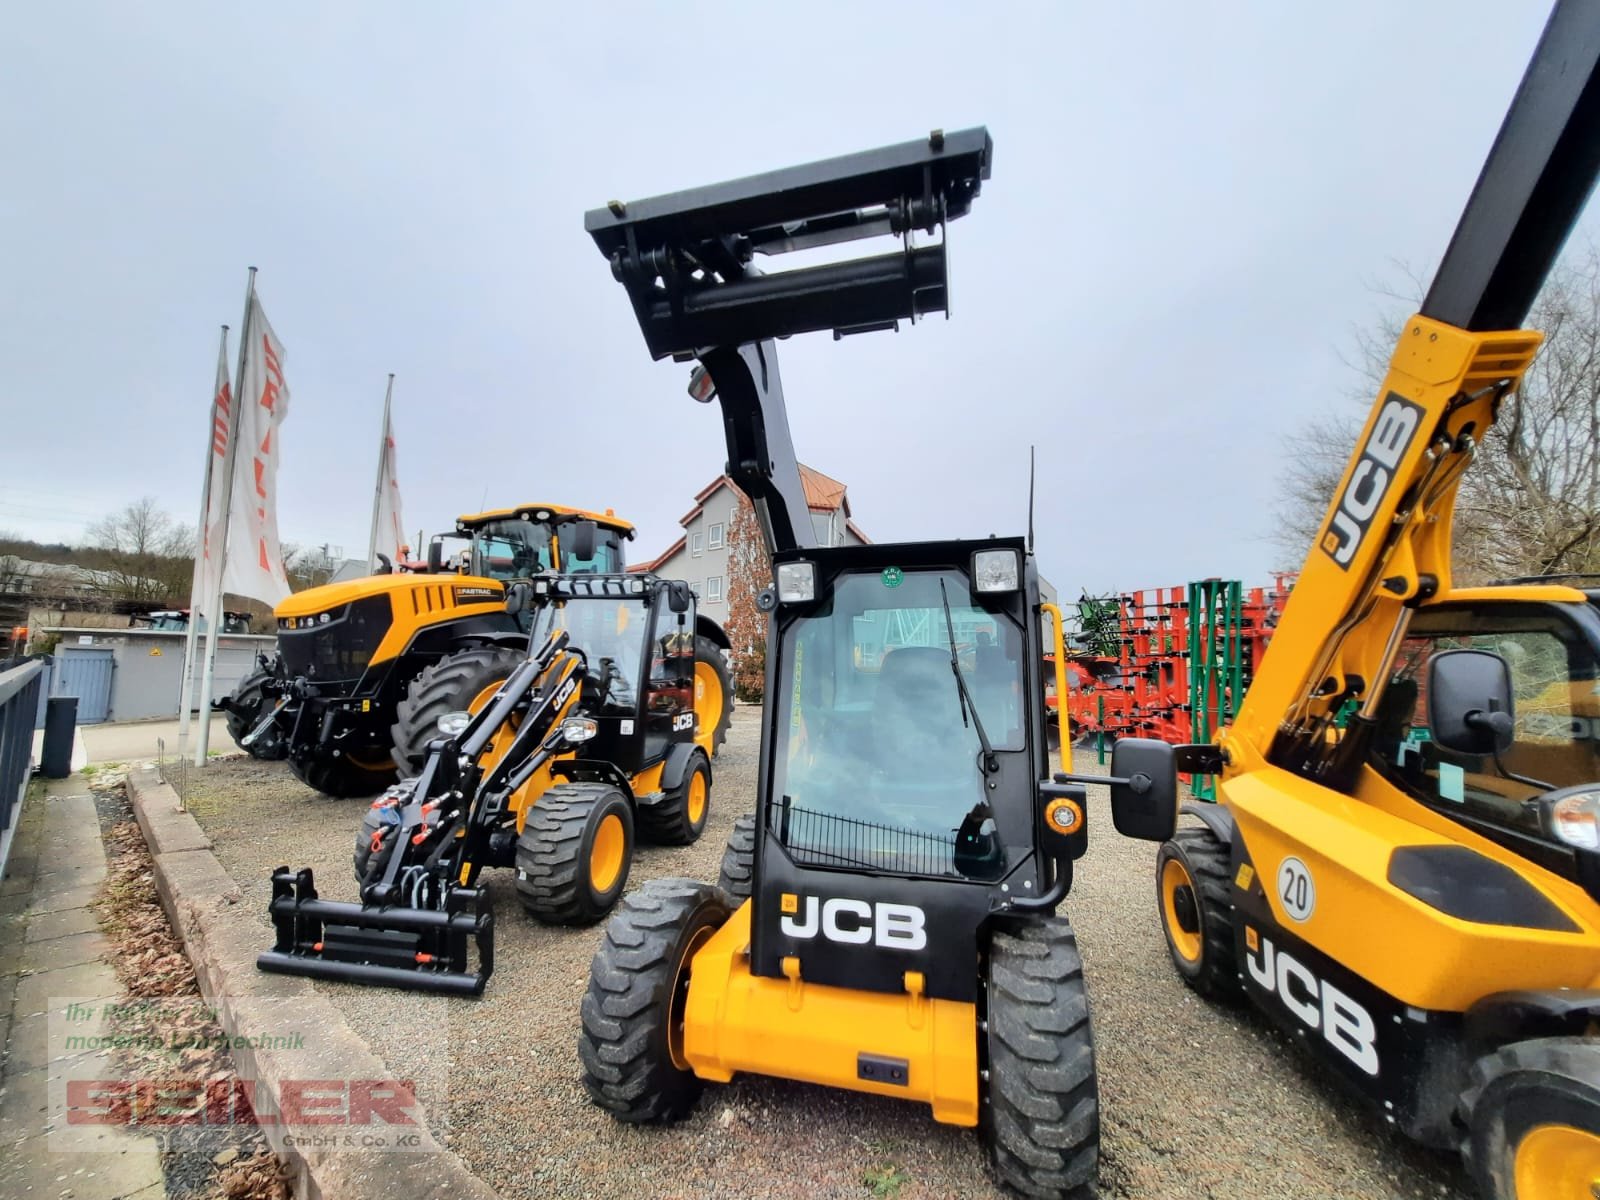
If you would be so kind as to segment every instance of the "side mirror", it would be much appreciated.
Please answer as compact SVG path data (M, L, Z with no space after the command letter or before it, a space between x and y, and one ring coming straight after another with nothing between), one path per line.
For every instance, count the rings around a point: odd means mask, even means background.
M567 525L567 536L563 541L563 558L570 557L574 559L587 561L595 558L597 539L597 527L594 521L580 520ZM567 569L567 564L563 562L563 569Z
M668 608L672 612L681 614L687 612L690 607L690 593L687 583L680 581L673 581L668 584L667 591Z
M1126 738L1117 741L1113 750L1110 782L1113 822L1118 832L1126 836L1147 840L1164 841L1174 836L1178 812L1176 755L1173 745L1154 739Z
M505 612L510 615L516 615L532 607L533 588L530 583L523 581L513 582L507 589L504 607Z
M1428 720L1433 740L1446 750L1475 755L1496 755L1510 748L1514 737L1514 703L1509 665L1499 655L1480 650L1461 649L1438 652L1429 659L1426 686Z
M439 537L435 537L429 543L427 555L427 571L431 574L443 573L443 546L442 541Z

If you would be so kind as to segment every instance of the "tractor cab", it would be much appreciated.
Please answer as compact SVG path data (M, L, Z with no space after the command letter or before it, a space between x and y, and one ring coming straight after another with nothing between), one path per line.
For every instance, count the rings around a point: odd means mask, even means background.
M621 573L627 564L623 543L634 538L634 527L609 510L603 514L558 505L527 504L515 507L458 517L455 536L468 540L468 546L452 558L462 574L508 582L554 571L565 573ZM430 543L430 571L448 571L443 550L443 534Z

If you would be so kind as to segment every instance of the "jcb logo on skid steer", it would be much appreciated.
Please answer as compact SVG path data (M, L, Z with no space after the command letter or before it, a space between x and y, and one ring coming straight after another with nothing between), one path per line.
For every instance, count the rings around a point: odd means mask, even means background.
M820 901L815 895L801 898L785 893L781 899L781 931L787 936L804 939L815 938L820 931L823 937L843 944L864 944L871 942L882 948L916 951L926 948L925 914L918 906L883 902L873 904L852 898L832 898Z
M1332 984L1319 980L1307 967L1252 928L1246 927L1246 966L1253 980L1265 991L1276 994L1284 1006L1309 1029L1321 1032L1326 1041L1368 1075L1375 1076L1379 1073L1375 1021L1365 1008Z
M1408 449L1423 413L1419 406L1392 392L1387 397L1336 508L1321 542L1322 549L1343 569L1348 568L1393 480L1393 473Z

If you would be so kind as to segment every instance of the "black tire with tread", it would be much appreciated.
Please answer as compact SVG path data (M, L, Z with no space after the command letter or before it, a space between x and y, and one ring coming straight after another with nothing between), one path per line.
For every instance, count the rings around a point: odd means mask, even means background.
M1205 825L1181 827L1158 851L1155 874L1158 911L1173 965L1185 982L1198 994L1219 1001L1239 1001L1245 996L1238 965L1232 914L1231 871L1230 849ZM1200 921L1201 953L1198 963L1189 963L1177 953L1166 925L1161 876L1167 859L1177 857L1194 884Z
M735 699L733 677L720 645L704 635L696 635L694 645L696 663L705 662L712 666L721 681L723 696L722 709L710 740L710 752L713 757L718 755L728 736Z
M502 646L472 646L440 659L423 670L410 681L396 707L396 718L390 730L395 762L403 775L411 776L419 771L426 756L426 745L439 735L437 726L438 718L446 713L466 710L467 705L485 688L508 677L524 658L522 654Z
M626 897L609 924L591 965L590 982L581 1004L580 1058L584 1068L584 1084L593 1102L627 1123L665 1123L683 1118L694 1108L704 1082L671 1059L669 1023L673 1000L680 988L686 952L700 930L719 928L732 913L728 897L712 885L685 879L655 879Z
M226 723L229 734L238 746L253 758L264 761L280 761L288 755L287 744L282 730L275 724L267 728L256 741L247 747L242 740L254 730L273 703L262 693L262 684L273 675L259 666L242 678L226 702Z
M399 776L392 765L379 769L375 769L357 764L344 757L326 759L306 758L290 753L287 758L291 772L307 786L320 793L335 798L355 798L375 795L394 783Z
M626 887L634 849L633 805L628 797L608 783L568 781L551 786L529 810L516 849L516 889L524 910L541 922L556 925L587 925L595 923L614 907ZM622 822L626 836L622 867L611 888L600 894L591 885L588 871L594 834L607 814L615 814Z
M683 783L659 804L635 808L635 825L641 839L658 845L683 846L692 844L700 838L708 821L711 807L710 794L711 773L709 763L700 751L684 776ZM689 791L695 774L704 774L706 781L706 796L705 805L698 822L691 821L689 814Z
M1512 1170L1520 1139L1534 1125L1560 1122L1600 1137L1600 1038L1575 1037L1535 1039L1508 1044L1474 1062L1459 1110L1467 1134L1462 1147L1468 1168L1486 1200L1548 1200L1543 1196L1518 1195Z
M983 1093L982 1130L994 1173L1005 1186L1023 1196L1088 1200L1099 1170L1099 1114L1093 1038L1081 959L1069 921L1063 918L1039 918L992 935L987 964L987 1023L988 1079Z
M719 887L740 902L750 899L753 892L753 875L756 834L756 819L754 814L747 814L736 818L722 857L719 873Z

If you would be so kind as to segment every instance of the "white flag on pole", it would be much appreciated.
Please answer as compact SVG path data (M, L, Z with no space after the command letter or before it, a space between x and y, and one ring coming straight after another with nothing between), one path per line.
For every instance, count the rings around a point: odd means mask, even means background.
M198 614L206 617L222 569L221 518L226 503L225 459L229 434L232 399L227 358L227 348L225 338L220 349L213 403L210 414L211 439L207 473L207 487L201 522L201 540L190 607Z
M256 298L252 303L245 332L248 348L238 394L239 405L238 442L232 492L233 512L226 551L224 590L275 605L291 592L284 570L276 517L276 480L280 444L279 429L289 410L289 393L283 372L285 353Z
M377 550L390 556L392 562L397 564L405 558L406 542L397 474L395 441L391 417L386 409L382 441L380 447L380 463L375 530L375 542Z

